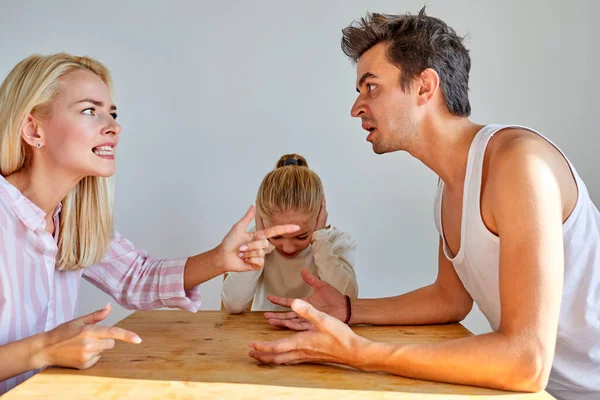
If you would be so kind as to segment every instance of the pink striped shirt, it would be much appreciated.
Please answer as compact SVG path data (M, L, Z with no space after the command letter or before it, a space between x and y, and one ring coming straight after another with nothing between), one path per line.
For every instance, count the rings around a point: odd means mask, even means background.
M55 267L56 262L58 230L61 205L54 211L55 234L51 235L45 229L45 213L28 199L16 188L0 176L0 345L19 340L54 328L60 324L73 319L76 314L81 276L111 296L121 305L129 309L151 309L161 307L174 307L194 312L198 310L200 303L199 286L185 293L183 283L183 271L187 259L159 260L149 257L145 251L135 249L132 243L116 232L103 260L98 264L75 271L58 271ZM32 376L39 371L30 371L0 383L0 395Z

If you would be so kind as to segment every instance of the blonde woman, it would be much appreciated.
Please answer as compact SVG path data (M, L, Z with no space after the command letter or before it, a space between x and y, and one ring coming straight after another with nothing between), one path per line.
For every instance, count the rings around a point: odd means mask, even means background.
M0 361L0 395L47 366L87 368L95 364L103 351L113 348L115 339L138 344L141 340L136 334L122 329L94 325L108 316L111 306L74 320L80 281L82 276L113 297L120 304L129 309L151 309L159 307L174 307L195 312L200 302L198 284L228 271L244 271L262 268L268 237L296 232L297 226L276 226L251 234L244 232L255 214L252 206L216 248L189 258L166 260L153 259L113 230L113 197L109 177L115 173L115 152L121 132L111 94L111 81L108 70L96 60L61 53L49 56L33 55L15 65L0 87Z
M304 298L314 293L315 276L330 284L349 299L358 297L358 286L353 265L356 247L355 241L350 234L338 230L332 226L327 226L327 212L322 183L318 175L308 167L306 160L297 154L286 154L279 159L274 169L265 176L259 188L256 201L257 212L256 225L259 230L280 224L294 224L300 227L299 231L268 238L271 244L267 251L263 268L253 271L228 274L223 284L222 299L224 307L232 313L241 313L252 300L252 310L267 311L279 311L287 309L270 302L280 297Z

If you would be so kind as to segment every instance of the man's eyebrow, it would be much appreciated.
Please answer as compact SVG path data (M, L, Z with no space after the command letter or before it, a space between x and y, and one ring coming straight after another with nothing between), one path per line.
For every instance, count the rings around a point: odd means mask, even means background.
M357 92L360 92L359 89L364 83L367 79L372 78L377 78L377 76L370 72L365 72L361 77L358 82L357 89L356 87Z

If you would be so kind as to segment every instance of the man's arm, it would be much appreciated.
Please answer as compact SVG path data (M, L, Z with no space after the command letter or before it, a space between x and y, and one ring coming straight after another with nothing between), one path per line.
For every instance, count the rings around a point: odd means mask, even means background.
M440 237L438 256L438 275L436 281L432 284L401 295L393 297L376 299L357 299L352 302L352 313L351 324L396 325L416 325L449 323L462 321L472 309L473 301L460 280L452 264L443 254L442 242Z
M552 156L544 146L532 141L516 140L504 146L497 158L489 180L493 204L492 209L500 240L500 267L499 284L501 304L501 322L497 332L438 344L403 347L375 344L366 353L377 353L377 359L367 355L367 370L384 370L395 373L429 379L494 387L503 389L540 391L546 386L552 364L556 339L564 270L562 228L563 202Z
M451 263L443 253L440 239L438 276L436 281L432 284L402 295L393 297L373 299L352 299L351 304L352 312L349 324L396 325L411 325L436 324L458 322L464 319L471 309L473 304L473 300L462 284ZM302 276L306 283L314 289L314 294L305 300L318 309L343 321L347 314L347 305L344 296L330 284L313 276L306 270L302 270ZM311 324L292 311L290 312L268 312L264 314L271 325L297 330L306 330L310 328ZM286 307L290 307L294 299L275 296L268 296L269 300L275 304Z

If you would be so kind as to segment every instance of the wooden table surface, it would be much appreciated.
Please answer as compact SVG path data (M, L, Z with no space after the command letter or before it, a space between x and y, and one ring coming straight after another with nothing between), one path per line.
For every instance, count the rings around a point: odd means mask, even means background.
M380 373L367 373L333 365L305 364L286 366L261 365L248 356L248 342L252 340L269 340L286 337L293 332L270 327L259 312L248 312L241 315L231 315L221 311L201 311L196 314L180 311L146 311L133 314L116 325L137 332L144 339L141 345L135 345L119 342L113 350L105 352L96 366L84 371L58 368L47 369L6 394L1 400L36 399L110 399L133 398L156 399L245 399L290 397L299 399L316 398L359 399L420 399L432 397L445 400L471 397L518 400L552 399L548 393L525 394L416 380ZM414 327L353 327L357 333L369 339L397 343L417 343L442 341L471 335L460 323L451 325Z

